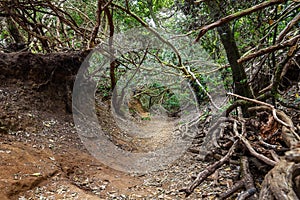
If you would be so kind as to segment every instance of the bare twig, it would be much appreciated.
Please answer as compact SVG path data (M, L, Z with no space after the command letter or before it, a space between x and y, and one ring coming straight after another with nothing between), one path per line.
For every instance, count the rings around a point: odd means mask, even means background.
M276 110L274 106L270 104L254 99L252 99L245 97L232 93L226 93L229 95L234 96L241 99L254 103L269 107L270 108L272 109L272 113L275 120L285 126L291 128L291 125L286 123L278 118Z
M188 196L193 192L195 188L203 182L208 176L212 174L220 167L226 162L227 162L234 152L237 146L238 142L238 140L236 140L231 147L227 153L223 158L216 162L212 165L208 166L204 171L200 172L195 180L191 183L189 187L184 189L180 190L181 192L185 192L186 196Z
M260 50L256 52L246 55L248 56L243 57L238 60L238 63L243 63L248 61L252 59L266 54L271 53L278 50L283 49L287 47L291 47L291 46L295 45L300 37L300 35L296 35L296 36L282 43L276 44Z
M234 131L236 136L243 142L251 154L260 160L264 162L269 165L274 166L276 165L276 162L270 159L263 155L256 152L253 148L250 143L245 137L238 133L237 129L237 125L234 121L233 127L233 131Z
M276 43L278 43L282 41L284 37L287 33L300 19L300 13L294 17L283 30L282 30L277 38Z

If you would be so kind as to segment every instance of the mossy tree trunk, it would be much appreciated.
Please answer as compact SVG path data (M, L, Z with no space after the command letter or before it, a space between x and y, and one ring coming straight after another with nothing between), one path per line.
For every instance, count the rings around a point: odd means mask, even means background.
M234 38L234 33L232 32L228 23L225 23L217 28L218 33L220 37L222 43L225 49L227 55L228 61L231 67L234 85L234 92L239 95L251 98L253 97L249 86L247 80L247 76L244 68L243 65L238 63L238 59L240 58L240 54ZM221 8L219 3L218 0L208 0L210 1L206 1L206 3L210 11L210 15L214 21L216 21L225 16L224 9Z

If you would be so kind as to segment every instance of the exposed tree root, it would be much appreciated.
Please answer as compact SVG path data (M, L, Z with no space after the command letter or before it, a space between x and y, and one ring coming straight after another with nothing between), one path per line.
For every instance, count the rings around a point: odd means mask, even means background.
M283 159L266 175L262 185L262 188L259 197L259 199L263 200L278 199L278 200L285 199L295 200L299 199L299 196L297 196L296 191L299 193L299 185L297 188L293 181L294 178L300 175L300 165L299 163L297 164L293 162L289 162Z
M254 102L262 105L260 106L252 107L247 110L251 113L253 117L246 119L242 118L240 114L238 119L230 118L222 118L214 124L207 134L206 139L208 138L209 144L203 144L200 150L192 149L194 153L201 153L205 149L210 152L223 149L230 143L232 144L225 155L219 160L211 164L204 170L198 174L197 178L181 191L186 193L186 196L189 196L197 186L198 186L219 168L228 162L234 157L240 157L241 172L240 170L241 177L240 180L236 181L232 187L225 192L218 195L219 199L224 199L238 194L237 199L299 199L300 189L300 140L292 121L283 111L279 111L269 104L261 104L261 102ZM249 165L249 161L256 165L255 160L263 161L258 168L263 168L271 170L265 176L264 180L260 188L257 188ZM225 129L227 130L226 135L220 133ZM215 138L213 135L219 135ZM281 154L285 151L285 155Z
M197 178L192 182L188 188L180 190L186 193L186 196L188 196L193 192L195 188L203 182L206 178L212 174L227 161L228 161L234 152L236 147L237 147L238 141L235 141L235 142L232 146L228 152L223 158L206 168L205 170L198 174Z
M245 187L246 191L240 194L238 198L240 200L245 199L255 194L256 190L256 187L255 189L253 178L249 169L249 162L247 157L246 156L242 156L241 160L242 168L242 174L243 178L239 181L231 188L224 193L220 195L220 199L225 199L231 196L231 195L244 187ZM256 195L255 196L256 198Z

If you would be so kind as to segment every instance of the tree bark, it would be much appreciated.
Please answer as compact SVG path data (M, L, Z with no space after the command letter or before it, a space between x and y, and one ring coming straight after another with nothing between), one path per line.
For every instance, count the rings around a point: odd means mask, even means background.
M24 44L25 44L25 40L24 38L19 31L19 30L15 23L11 17L7 17L6 20L9 32L15 41L15 43Z
M242 96L251 98L253 97L249 86L247 80L247 76L244 68L243 65L238 63L238 59L240 58L240 54L234 38L234 34L232 32L228 23L225 23L217 28L218 33L220 37L222 43L225 49L227 55L228 61L231 67L234 85L234 92ZM211 0L209 1L205 1L210 10L210 15L212 19L216 21L223 17L222 10L217 0Z
M113 44L114 40L113 35L114 37L114 28L113 15L112 11L108 10L110 9L106 7L104 10L108 19L109 26L110 30L109 35L110 36L109 41L110 60L110 72L111 86L111 90L113 90L115 88L117 80L116 79L115 73L116 63L115 58L116 60L114 53L114 49Z

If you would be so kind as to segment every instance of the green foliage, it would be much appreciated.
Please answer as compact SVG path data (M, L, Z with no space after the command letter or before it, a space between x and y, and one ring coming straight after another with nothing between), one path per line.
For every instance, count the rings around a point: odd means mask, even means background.
M165 109L172 113L173 112L175 112L179 110L181 105L180 106L180 102L178 98L175 94L171 93L165 93L164 95L164 99L163 104L162 104Z
M156 26L156 27L160 26L161 21L160 20L159 13L160 15L162 9L167 9L169 13L169 11L174 5L174 1L168 0L136 0L132 1L128 1L128 6L130 9L130 11L136 15L144 21L151 24L152 26ZM117 26L118 31L123 31L128 30L132 28L139 27L141 27L141 24L139 22L122 11L117 10L114 14L114 19ZM119 5L124 5L127 3L125 2L121 0L122 1L116 1L115 3Z
M111 88L109 84L105 84L105 82L102 82L98 84L97 91L98 92L101 94L104 99L106 99L110 97L111 93L110 90L111 92Z
M8 30L4 29L2 29L0 35L0 39L2 44L3 42L3 41L9 37L9 33Z
M141 120L146 121L150 121L151 119L151 117L142 117Z
M178 98L177 97L172 91L169 87L168 89L164 84L158 82L154 82L148 86L143 89L142 93L139 98L141 101L144 107L148 110L154 105L159 104L157 105L162 105L167 111L172 112L178 111L180 107L180 103Z
M11 14L12 18L31 51L35 53L53 51L80 50L95 46L90 44L92 35L97 23L98 0L38 1L24 1L19 4L15 4L19 1L1 1L1 14ZM113 23L116 33L142 26L140 22L123 10L113 5L120 5L153 27L160 28L169 33L180 34L187 34L193 37L197 36L199 28L213 22L207 4L201 1L143 0L134 0L130 1L116 0L107 7L113 18ZM233 20L229 24L241 55L245 55L263 48L276 44L276 39L281 32L299 12L299 7L291 1L287 1L283 4L274 5L248 15ZM227 56L216 29L207 32L200 40L201 48L194 45L192 50L183 50L182 46L176 46L182 55L184 65L191 60L201 60L200 55L206 55L201 51L206 51L211 59L223 66L228 63ZM141 96L145 106L151 104L153 100L161 103L168 111L173 111L179 108L181 100L187 98L184 94L178 95L173 92L167 92L168 87L158 82L151 84L147 83L145 89L149 91ZM206 68L205 64L188 65L206 91L213 92L215 86L223 84L227 90L232 90L232 72L231 67L222 68L218 76L208 76L200 68ZM148 66L158 64L158 58L162 67L178 67L179 63L176 53L169 49L162 48L158 49L149 49L150 56L142 63ZM264 59L259 58L252 63L245 63L245 68L250 69L252 65L262 70L257 74L258 78L268 74L271 78L277 64L285 54L285 49L267 55ZM140 62L144 52L136 52L119 59L115 72L117 81L131 69L135 69ZM238 12L265 1L263 0L239 1L224 0L218 2L222 12L222 16ZM99 31L95 39L96 45L107 40L110 30L107 13L102 11L100 18ZM0 47L7 46L14 41L7 23L1 21L0 36ZM98 85L98 89L105 97L109 96L111 88L109 84L110 74L106 73L98 76L96 81L101 80ZM96 56L91 60L89 73L92 74L107 58ZM205 91L194 82L190 82L199 101L206 100ZM285 40L299 33L299 24L295 24L289 31ZM251 82L254 88L259 91L261 82L256 79L251 81L244 79L239 83ZM139 80L135 80L134 84L139 86ZM272 81L267 79L263 82ZM162 32L161 36L166 37ZM11 8L8 13L7 8ZM178 41L182 38L178 37Z

